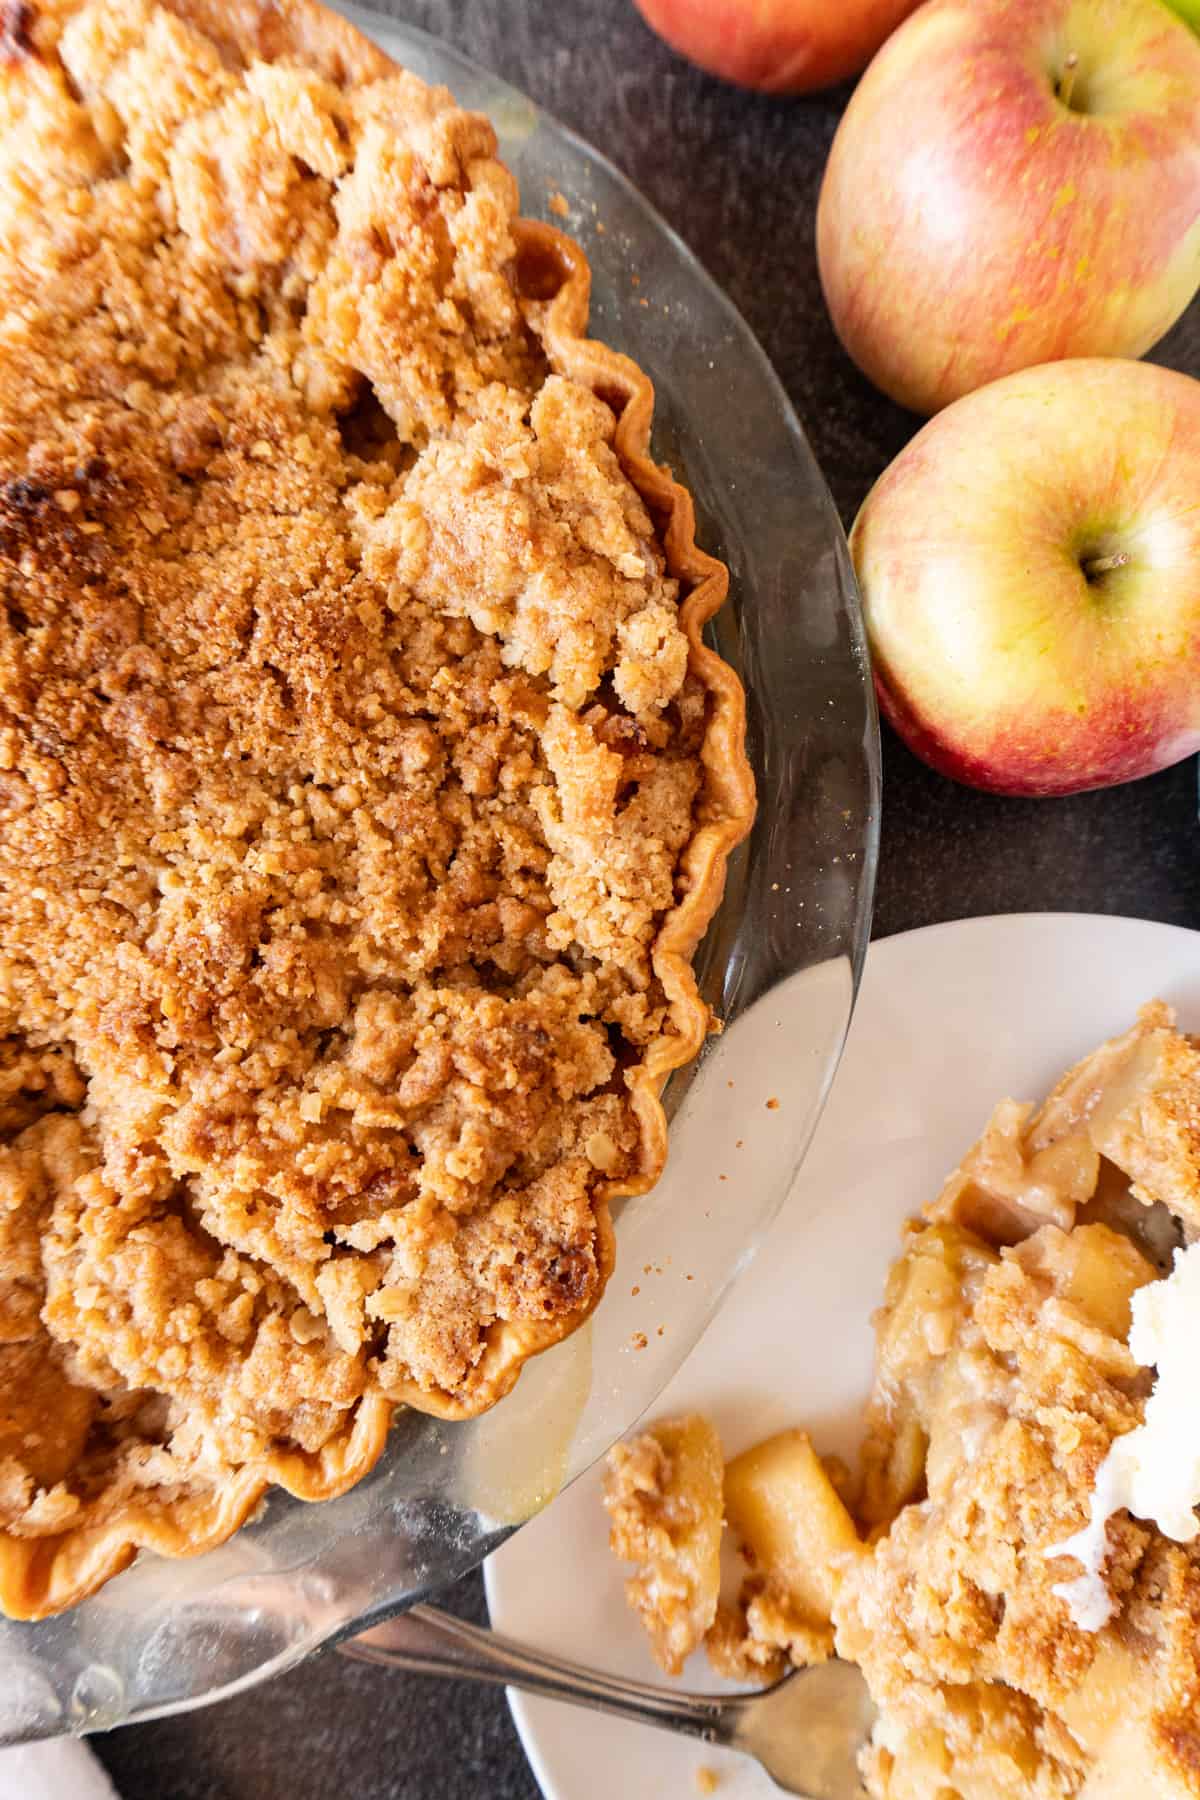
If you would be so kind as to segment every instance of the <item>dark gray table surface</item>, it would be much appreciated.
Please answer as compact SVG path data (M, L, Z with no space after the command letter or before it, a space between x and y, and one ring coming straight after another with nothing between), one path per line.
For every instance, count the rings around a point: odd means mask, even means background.
M813 247L813 218L821 170L846 92L785 102L739 93L687 67L654 39L626 0L375 0L382 9L445 37L531 95L619 163L700 256L756 330L797 407L847 525L872 481L912 433L914 420L873 391L840 351L822 306ZM242 1698L185 1716L124 1730L92 1741L125 1800L518 1800L538 1797L500 1692L402 1677L326 1655ZM1060 801L999 800L966 791L930 773L889 736L885 744L883 838L875 917L878 936L945 919L1012 910L1078 910L1123 913L1189 925L1200 924L1196 765L1188 763L1136 785ZM1156 358L1200 374L1200 302L1156 352ZM444 1599L455 1610L483 1619L482 1583L472 1576Z

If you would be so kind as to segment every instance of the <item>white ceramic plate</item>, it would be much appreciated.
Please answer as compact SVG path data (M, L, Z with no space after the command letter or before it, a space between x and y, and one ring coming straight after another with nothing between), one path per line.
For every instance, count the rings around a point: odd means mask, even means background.
M873 1357L871 1323L903 1220L931 1198L1002 1096L1036 1099L1064 1067L1105 1037L1124 1029L1143 1000L1161 996L1177 1006L1183 1025L1200 1030L1200 933L1117 917L1049 914L994 917L940 925L877 942L871 949L846 1053L804 1167L751 1270L653 1409L658 1414L699 1407L715 1418L728 1454L789 1423L809 1427L820 1450L853 1454ZM659 1679L643 1637L623 1602L622 1569L609 1554L598 1470L594 1467L489 1561L485 1575L495 1629L583 1662L650 1680ZM516 1725L546 1800L689 1800L702 1763L720 1774L719 1800L771 1800L779 1791L745 1759L549 1701L510 1696ZM647 1290L686 1277L686 1244L670 1267L648 1273L622 1266L614 1279ZM688 1686L715 1688L702 1653L685 1671ZM737 1181L737 1155L730 1153L727 1176Z

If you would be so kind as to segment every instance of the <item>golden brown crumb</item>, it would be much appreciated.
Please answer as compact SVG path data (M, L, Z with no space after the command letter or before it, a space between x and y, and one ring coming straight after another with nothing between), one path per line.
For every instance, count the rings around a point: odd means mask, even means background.
M720 1777L717 1771L707 1765L699 1765L695 1771L695 1784L699 1793L703 1795L710 1795L716 1792L720 1785Z
M767 1110L777 1110L780 1105L779 1099L775 1097L771 1097L766 1102L766 1106Z
M556 217L567 218L569 211L568 202L560 191L552 191L548 199L548 208Z
M715 1620L705 1639L705 1650L713 1670L724 1679L756 1685L769 1685L780 1679L787 1666L787 1660L779 1646L766 1643L751 1633L743 1607L721 1602Z
M722 1603L704 1644L712 1668L724 1678L759 1685L774 1683L790 1666L805 1667L826 1660L833 1652L833 1631L827 1622L812 1620L797 1610L788 1595L763 1575L752 1575L744 1582L736 1604Z

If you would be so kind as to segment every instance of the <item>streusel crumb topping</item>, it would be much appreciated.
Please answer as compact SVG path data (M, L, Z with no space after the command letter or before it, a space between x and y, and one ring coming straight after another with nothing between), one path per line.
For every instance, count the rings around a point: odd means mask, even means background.
M365 1395L469 1412L487 1401L487 1350L496 1330L583 1317L603 1286L597 1194L637 1175L641 1138L623 1073L672 1022L650 950L681 889L680 854L698 826L705 710L655 523L614 453L614 411L556 363L542 336L546 304L517 280L514 188L487 122L377 58L375 79L334 80L292 56L244 60L163 5L10 5L0 97L0 1383L0 1528L18 1537L101 1523L135 1493L168 1501L280 1447L316 1456L339 1438Z

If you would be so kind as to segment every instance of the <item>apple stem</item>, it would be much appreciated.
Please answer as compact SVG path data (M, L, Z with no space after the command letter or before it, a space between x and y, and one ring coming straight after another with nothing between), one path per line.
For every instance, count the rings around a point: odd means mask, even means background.
M1084 574L1089 581L1129 564L1132 559L1130 552L1120 552L1090 560L1084 563Z
M1078 54L1072 50L1064 59L1063 72L1057 85L1057 96L1062 104L1069 108L1074 88L1078 67Z

